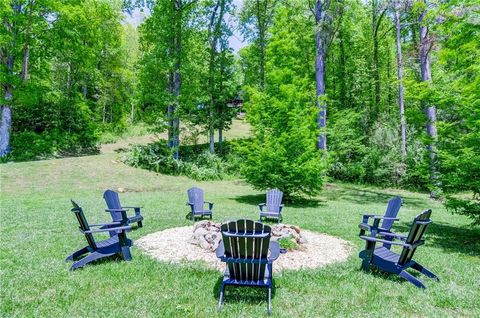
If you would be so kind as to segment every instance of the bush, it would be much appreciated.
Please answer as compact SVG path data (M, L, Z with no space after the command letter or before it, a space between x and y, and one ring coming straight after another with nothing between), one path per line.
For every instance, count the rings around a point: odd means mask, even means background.
M96 138L92 135L86 135L70 134L56 130L51 131L45 131L41 133L37 133L32 131L17 132L12 134L11 147L12 151L5 157L1 159L2 162L11 161L19 161L40 160L55 157L70 156L74 155L98 153L98 149L95 145Z
M165 139L148 145L134 145L124 158L124 162L129 165L146 169L161 173L187 176L197 181L210 180L220 180L232 177L236 175L238 170L238 159L232 152L233 148L230 142L223 142L223 156L212 154L208 151L208 144L196 145L181 145L179 151L181 158L177 160L174 160L172 150L167 148Z
M332 125L329 131L329 146L330 162L328 174L338 180L352 182L373 184L383 186L394 186L427 191L429 182L428 160L426 160L426 153L424 144L418 140L419 134L414 128L410 127L407 133L407 159L402 161L400 150L400 137L398 131L398 123L393 119L387 116L379 118L372 128L367 139L362 123L364 114L345 110L332 115Z

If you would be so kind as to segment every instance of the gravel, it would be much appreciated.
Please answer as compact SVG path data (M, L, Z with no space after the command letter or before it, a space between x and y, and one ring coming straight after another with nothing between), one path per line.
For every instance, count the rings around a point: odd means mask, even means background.
M184 263L192 261L199 261L204 263L208 267L217 269L223 271L226 265L219 261L213 252L201 248L193 243L193 226L181 227L173 228L149 234L135 241L136 245L146 252L150 256L161 261L175 263ZM302 230L302 236L304 236L307 242L302 245L302 250L293 250L281 255L273 264L274 272L279 272L283 270L296 270L322 267L332 263L346 261L353 251L352 245L346 241L329 235Z

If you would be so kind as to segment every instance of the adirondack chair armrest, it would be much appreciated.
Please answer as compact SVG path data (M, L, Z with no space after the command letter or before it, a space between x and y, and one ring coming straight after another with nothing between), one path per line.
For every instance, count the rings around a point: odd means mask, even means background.
M121 226L119 227L103 228L84 231L81 230L82 233L87 234L97 233L102 232L106 232L122 230L127 230L131 229L131 226Z
M215 251L217 259L218 258L220 258L224 256L225 254L225 250L223 242L223 240L222 240L217 247L216 251Z
M411 249L417 246L418 246L418 244L414 246L413 246L410 244L403 243L386 240L368 236L361 235L360 238L365 240L367 241L383 243L394 245L397 245Z
M266 206L266 203L260 203L258 206L261 213L263 211L263 207Z
M206 202L209 206L209 210L212 210L214 203L208 201L204 201L204 205Z
M141 209L144 207L140 206L122 206L123 209L134 209L135 215L137 216L141 214Z
M121 224L121 222L119 222L113 221L115 222L100 224L89 224L90 227L103 227L108 228L106 227L120 226Z
M278 258L280 254L280 247L279 243L275 241L271 241L269 244L270 255L268 258L269 262L272 262Z
M119 208L121 209L105 209L106 212L124 212L128 211L124 208Z
M379 237L380 236L384 236L391 237L398 239L402 241L406 241L407 237L407 236L399 234L398 234L391 232L378 232Z

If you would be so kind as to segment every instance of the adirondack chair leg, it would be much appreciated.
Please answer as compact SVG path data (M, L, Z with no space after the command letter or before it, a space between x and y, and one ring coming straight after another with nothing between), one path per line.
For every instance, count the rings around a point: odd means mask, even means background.
M77 259L78 257L83 255L84 254L88 253L89 251L88 247L85 247L75 252L68 256L65 260L66 262L69 261L73 261Z
M132 260L132 256L131 255L129 246L122 246L122 255L124 260L126 261L130 261Z
M142 221L138 221L137 224L137 225L139 228L143 227L143 222Z
M369 271L370 269L370 265L373 257L375 246L375 242L371 242L367 241L366 243L366 247L364 251L365 252L364 255L362 263L362 269L366 271Z
M271 313L271 286L269 286L268 289L268 301L267 314L270 315Z
M425 289L426 287L422 282L412 275L405 270L402 270L399 275L400 276L413 284L417 287Z
M219 299L218 306L218 311L221 311L223 299L224 296L225 286L223 283L222 286Z
M103 253L94 252L93 253L78 261L73 264L70 268L70 270L74 270L82 267L89 263L102 258L111 256L115 254L116 253L101 254Z
M411 267L412 268L420 272L426 276L430 278L435 279L438 281L439 281L439 278L434 274L430 271L421 265L415 262Z

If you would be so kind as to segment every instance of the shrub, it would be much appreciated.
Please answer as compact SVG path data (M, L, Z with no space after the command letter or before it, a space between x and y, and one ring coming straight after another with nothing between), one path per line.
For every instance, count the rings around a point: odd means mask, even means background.
M129 165L146 169L161 173L177 175L184 175L198 181L209 180L220 180L234 176L238 170L238 159L232 152L232 145L228 142L224 141L224 151L222 156L209 153L207 144L197 145L192 146L188 145L181 145L179 150L181 158L177 160L173 159L173 154L171 150L167 148L165 139L148 145L136 145L131 148L129 152L125 155L124 162Z

